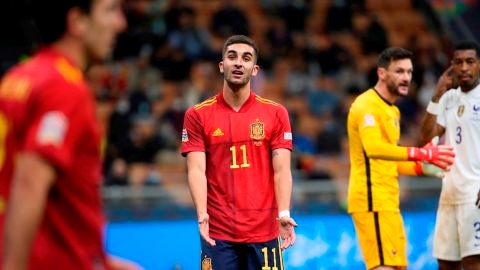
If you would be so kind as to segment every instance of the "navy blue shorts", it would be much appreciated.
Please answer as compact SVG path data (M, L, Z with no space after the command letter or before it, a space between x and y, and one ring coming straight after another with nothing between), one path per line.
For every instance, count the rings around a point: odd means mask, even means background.
M274 239L270 241L261 243L236 243L227 241L215 240L217 245L213 247L209 245L201 238L201 270L284 270L283 263L283 256L280 247L280 243L279 239Z

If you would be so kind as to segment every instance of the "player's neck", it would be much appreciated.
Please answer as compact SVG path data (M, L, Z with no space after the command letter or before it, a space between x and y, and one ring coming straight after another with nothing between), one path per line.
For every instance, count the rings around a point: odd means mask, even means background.
M225 102L231 106L235 111L239 111L243 104L247 101L250 96L250 86L251 85L247 84L237 89L233 89L227 85L225 83L223 90L223 94Z
M52 44L53 49L59 52L64 55L72 61L73 61L73 64L82 70L85 70L87 63L84 48L77 42L71 38L67 37L64 37Z
M374 88L381 97L385 100L392 104L394 104L398 96L392 93L388 90L386 85L379 82L379 83L376 84Z

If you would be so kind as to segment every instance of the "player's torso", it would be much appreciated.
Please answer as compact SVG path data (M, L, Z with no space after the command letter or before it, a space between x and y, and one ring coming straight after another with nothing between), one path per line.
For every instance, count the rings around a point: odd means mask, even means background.
M57 171L57 178L50 194L45 213L48 224L42 223L33 249L32 263L40 270L43 263L49 263L41 254L48 252L57 258L60 266L66 249L79 256L66 260L73 261L94 254L102 256L101 247L101 227L103 223L99 193L101 161L100 148L100 130L96 121L94 101L82 77L78 77L78 83L71 84L72 76L79 73L62 59L48 55L33 56L30 61L12 71L5 76L0 87L0 181L2 200L7 198L13 171L15 160L28 141L35 141L53 142L44 146L39 143L34 149L38 149L39 153L61 158L69 151L71 158L69 163ZM45 106L45 100L54 98L58 95L68 96L62 102L71 102L80 104L71 116L64 116L50 103ZM70 128L75 128L77 141L66 139L61 146L54 143L66 134ZM46 86L56 86L57 92L45 93ZM74 250L81 242L90 248ZM58 91L67 91L69 93L62 93ZM36 129L37 133L29 132Z
M252 208L261 192L273 189L273 171L271 163L271 139L274 134L276 117L275 113L270 107L254 101L247 109L236 112L222 104L218 104L203 113L202 117L204 122L204 133L207 162L207 177L210 184L215 184L223 194L231 195L236 199L237 207L244 208ZM271 194L261 194L261 198L271 197Z
M448 98L445 100L444 113L446 128L445 141L449 144L454 146L456 154L455 162L450 171L446 177L446 182L444 185L445 195L453 200L460 202L464 198L470 197L474 198L477 194L471 190L477 190L480 185L479 175L480 177L480 87L478 87L465 94L458 90L452 90L446 93ZM453 193L447 196L448 189Z
M398 195L397 166L395 161L384 160L380 159L368 158L363 147L362 139L368 141L374 141L381 140L382 142L397 145L400 137L400 117L398 108L385 102L372 90L365 93L354 102L350 111L348 123L349 140L351 167L349 189L349 211L394 210L398 210ZM378 128L380 132L380 138L361 138L361 129L365 128Z
M205 143L207 179L208 185L208 211L211 217L210 228L211 236L220 239L238 242L261 242L273 239L278 234L278 225L275 218L278 213L275 198L272 161L272 147L284 147L291 150L291 134L287 114L280 115L279 105L270 101L264 100L253 95L239 111L235 111L221 100L213 104L197 110L199 120L203 128L202 136ZM285 125L281 127L282 119Z

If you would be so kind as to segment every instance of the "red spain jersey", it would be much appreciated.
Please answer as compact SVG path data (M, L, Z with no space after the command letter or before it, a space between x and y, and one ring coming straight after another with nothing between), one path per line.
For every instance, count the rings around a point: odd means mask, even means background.
M2 79L0 89L0 232L3 232L5 209L8 199L16 155L22 152L36 152L56 167L57 177L49 193L45 212L34 241L29 259L29 269L106 269L103 245L103 229L104 221L100 193L101 175L100 130L96 120L94 99L84 80L82 72L66 58L51 49L44 49L26 62L14 68Z
M193 151L206 152L206 174L208 186L207 205L207 211L210 217L210 236L216 239L237 242L246 242L251 243L268 241L278 237L278 223L276 219L278 212L275 198L272 161L272 150L280 148L292 149L292 134L287 110L280 104L261 98L252 92L249 98L237 113L225 101L222 94L213 97L189 109L185 115L181 151L183 155Z

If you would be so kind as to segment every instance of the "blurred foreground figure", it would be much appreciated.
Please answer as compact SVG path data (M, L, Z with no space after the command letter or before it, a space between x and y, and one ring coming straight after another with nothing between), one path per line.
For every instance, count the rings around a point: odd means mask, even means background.
M83 72L91 62L105 60L112 51L116 37L126 26L119 0L53 0L48 2L32 1L35 22L44 45L31 59L13 68L2 78L0 88L0 196L1 266L2 270L101 269L139 269L134 263L107 257L103 242L104 219L100 194L101 180L101 133L96 119L94 96L86 84Z

